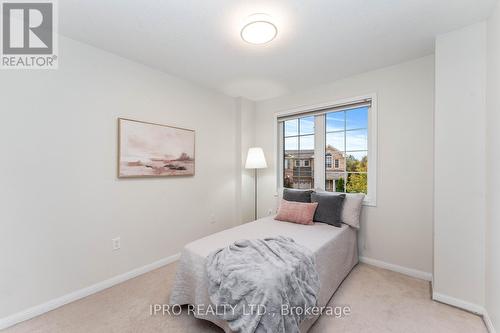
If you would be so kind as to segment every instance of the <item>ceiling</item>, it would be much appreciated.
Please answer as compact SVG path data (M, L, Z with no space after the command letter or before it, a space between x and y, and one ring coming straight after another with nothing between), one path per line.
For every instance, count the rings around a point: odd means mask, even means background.
M233 96L241 96L253 100L263 100L306 89L310 87L367 71L387 66L433 53L435 36L487 18L497 0L286 0L281 1L255 0L65 0L59 2L59 31L64 35ZM265 13L271 16L279 31L277 38L267 45L250 45L240 39L240 30L247 17L255 13Z

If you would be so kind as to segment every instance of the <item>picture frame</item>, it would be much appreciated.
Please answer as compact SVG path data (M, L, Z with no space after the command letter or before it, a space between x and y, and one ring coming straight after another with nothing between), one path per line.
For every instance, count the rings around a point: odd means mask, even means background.
M195 130L125 118L118 118L118 141L117 164L117 178L126 178L161 177L178 176L195 176Z

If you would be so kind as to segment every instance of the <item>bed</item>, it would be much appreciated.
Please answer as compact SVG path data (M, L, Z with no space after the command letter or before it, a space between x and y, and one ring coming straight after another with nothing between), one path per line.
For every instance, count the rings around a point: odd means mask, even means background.
M183 305L188 304L205 306L211 304L208 294L208 287L205 272L205 259L212 251L227 246L240 239L259 239L276 236L284 236L293 238L296 242L311 250L314 254L321 285L318 300L318 306L325 306L340 284L358 262L357 237L357 231L346 224L339 228L323 223L316 223L312 225L306 225L277 221L271 216L219 232L187 244L183 250L178 264L176 278L169 303ZM231 332L227 323L208 313L196 313L197 318L211 321L220 327L226 332ZM300 332L307 332L319 317L315 317L304 321L300 325Z

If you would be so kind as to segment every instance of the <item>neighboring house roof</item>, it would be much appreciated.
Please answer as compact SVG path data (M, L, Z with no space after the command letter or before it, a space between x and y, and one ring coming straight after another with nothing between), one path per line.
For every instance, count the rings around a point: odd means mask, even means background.
M314 158L314 150L288 150L286 151L285 152L285 157L292 158L309 159ZM330 145L329 144L326 148L327 152L329 152L333 154L336 153L342 154L344 153L335 148Z
M285 157L293 158L297 158L304 159L314 158L314 150L287 150L285 153Z

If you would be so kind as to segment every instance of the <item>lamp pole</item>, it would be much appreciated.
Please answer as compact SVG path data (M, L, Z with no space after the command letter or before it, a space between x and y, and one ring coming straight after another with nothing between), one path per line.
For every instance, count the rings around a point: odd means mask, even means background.
M254 199L254 220L257 220L257 188L258 184L257 179L257 168L255 168L254 171L254 183L255 181L254 190L254 194L255 198Z

